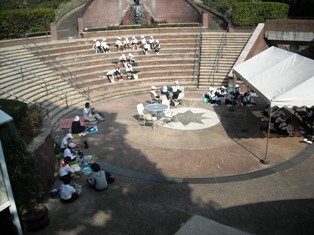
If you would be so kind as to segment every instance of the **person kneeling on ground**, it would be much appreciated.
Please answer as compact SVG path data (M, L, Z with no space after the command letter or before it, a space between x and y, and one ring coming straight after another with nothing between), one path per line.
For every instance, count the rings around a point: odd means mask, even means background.
M72 186L70 185L71 179L71 175L70 177L69 175L63 178L62 179L63 183L62 184L60 187L60 195L61 201L68 203L70 203L74 201L78 198L82 191L80 190L82 189L76 189Z
M94 163L89 167L92 169L92 173L88 179L87 178L87 183L95 189L95 190L100 191L105 189L109 186L108 185L106 178L106 175L104 171L100 169L100 168L99 164L95 163Z
M79 116L75 116L72 122L71 129L71 133L74 134L79 134L80 136L82 135L86 135L86 127L81 125L80 121L80 117Z

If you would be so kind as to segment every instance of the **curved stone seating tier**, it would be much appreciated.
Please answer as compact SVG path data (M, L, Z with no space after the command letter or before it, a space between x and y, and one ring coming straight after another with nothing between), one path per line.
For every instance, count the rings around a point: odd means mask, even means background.
M31 100L35 99L48 107L53 126L57 124L59 119L82 107L86 101L97 102L110 98L149 91L152 85L159 87L173 84L175 80L179 80L181 85L187 90L196 90L197 80L195 73L195 66L199 63L201 67L200 83L207 89L209 82L210 64L214 59L222 34L212 33L213 40L210 35L204 34L202 42L202 58L199 62L196 55L197 49L197 27L177 28L134 30L126 30L102 32L94 32L84 33L82 39L36 43L42 50L38 50L30 42L26 48L22 47L5 48L1 53L17 62L19 66L26 67L39 76L38 83L32 83L30 76L14 70L10 61L2 59L2 71L0 83L0 88L9 90L16 95L20 95ZM113 49L113 45L118 35L122 37L129 36L129 41L134 34L140 40L140 35L144 35L147 40L152 35L161 42L161 49L160 54L139 55L137 51L117 51ZM107 71L114 68L119 56L129 52L134 53L137 65L134 70L140 71L138 80L125 80L121 82L109 83L107 79L99 76L105 76ZM234 59L241 47L230 43L241 41L237 34L233 39L227 39L226 46L227 50L220 63L220 67L231 67ZM92 46L92 40L96 38L100 40L105 37L111 45L111 53L101 54L96 54ZM56 92L54 86L58 87L67 94L69 107L67 107L62 94ZM219 71L216 75L221 77L219 83L223 83L225 78L224 72ZM45 85L53 95L45 93L40 84ZM54 58L58 63L52 63ZM150 100L149 93L146 100ZM231 51L236 47L236 52ZM5 97L2 92L0 97Z

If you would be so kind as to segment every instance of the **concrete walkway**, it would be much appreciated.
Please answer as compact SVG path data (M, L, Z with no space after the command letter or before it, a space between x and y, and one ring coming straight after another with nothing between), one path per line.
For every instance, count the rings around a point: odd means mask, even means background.
M106 115L107 120L98 124L99 132L77 139L78 142L88 141L90 148L85 150L85 154L95 154L103 168L115 176L116 182L103 192L95 192L86 186L81 197L74 204L66 205L55 199L48 200L50 219L50 225L38 233L55 235L70 234L155 234L161 235L174 234L191 234L186 231L213 229L206 234L217 234L220 229L226 234L234 234L228 231L238 231L238 234L292 234L306 232L314 232L313 223L314 193L313 189L314 165L313 152L314 146L308 145L302 142L302 137L274 138L269 139L267 158L271 161L267 166L259 162L265 157L266 139L259 129L261 122L251 111L262 110L265 104L256 97L257 105L246 109L240 106L231 111L225 106L215 107L202 103L202 92L192 92L186 91L185 106L174 107L174 111L186 109L190 116L176 125L182 126L197 125L196 130L186 130L159 126L153 129L148 126L143 127L137 123L136 103L148 104L150 98L149 93L113 99L94 105L97 109ZM202 116L202 112L215 112L220 121L208 126L210 116ZM73 183L85 184L86 177L82 175L80 179L75 179ZM58 187L61 182L57 179L54 187ZM205 128L200 128L202 122Z

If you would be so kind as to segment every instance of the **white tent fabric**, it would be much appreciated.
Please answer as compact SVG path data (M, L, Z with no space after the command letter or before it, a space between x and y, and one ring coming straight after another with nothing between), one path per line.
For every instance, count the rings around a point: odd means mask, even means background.
M260 96L267 100L271 107L286 107L290 108L294 106L301 107L301 106L312 107L314 104L314 60L301 56L297 54L274 47L271 47L266 50L238 65L234 67L233 71L241 80L249 83L251 88Z

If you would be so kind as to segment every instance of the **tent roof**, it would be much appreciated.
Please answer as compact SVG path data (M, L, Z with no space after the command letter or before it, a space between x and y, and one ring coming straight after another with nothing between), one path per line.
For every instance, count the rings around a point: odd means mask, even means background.
M271 106L286 107L290 108L294 106L303 106L312 107L314 104L314 61L310 59L294 53L274 47L271 47L242 63L234 67L233 72L242 80L250 84L251 88L260 96L267 100Z

